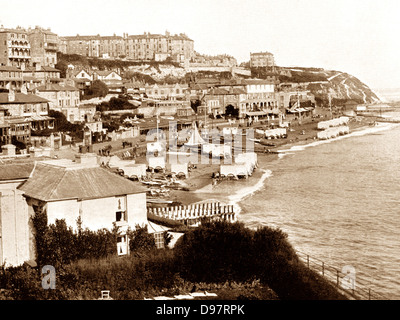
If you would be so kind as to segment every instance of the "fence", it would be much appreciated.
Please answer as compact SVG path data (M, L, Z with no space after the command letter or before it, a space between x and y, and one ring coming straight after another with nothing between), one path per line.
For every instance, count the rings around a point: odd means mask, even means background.
M202 218L221 219L226 220L232 222L236 221L235 211L233 205L228 205L217 202L208 202L204 203L199 203L190 205L167 207L148 207L147 209L148 213L167 219L180 221L187 225L199 225Z
M387 297L385 297L371 288L371 282L359 275L356 276L354 268L347 266L340 270L327 264L323 261L302 252L296 251L296 252L300 259L311 270L318 273L331 282L345 295L349 298L356 300L387 300Z

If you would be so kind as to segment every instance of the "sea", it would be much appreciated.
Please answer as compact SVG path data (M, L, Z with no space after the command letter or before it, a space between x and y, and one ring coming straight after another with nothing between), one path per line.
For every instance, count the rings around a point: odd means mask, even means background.
M221 187L226 188L225 192L231 193L229 200L239 207L238 220L251 228L266 226L280 229L286 233L289 241L295 249L340 270L345 267L353 268L357 286L357 279L363 279L363 284L385 299L400 299L400 123L382 123L330 140L316 141L303 145L283 148L277 160L260 155L256 180L228 182ZM390 114L393 118L400 117L400 112Z

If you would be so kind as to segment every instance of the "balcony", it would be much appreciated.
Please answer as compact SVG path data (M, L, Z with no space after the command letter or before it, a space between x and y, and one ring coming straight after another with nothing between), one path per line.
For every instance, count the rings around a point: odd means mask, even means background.
M15 41L8 41L8 47L12 48L29 49L31 48L31 46L29 42L25 42L23 43Z
M28 60L32 58L31 57L30 55L21 55L13 53L14 54L10 54L9 57L11 59L20 59L18 60L24 59Z

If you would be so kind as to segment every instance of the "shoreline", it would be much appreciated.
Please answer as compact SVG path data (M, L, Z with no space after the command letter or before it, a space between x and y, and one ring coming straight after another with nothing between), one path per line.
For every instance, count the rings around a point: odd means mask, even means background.
M203 180L200 184L199 177L195 177L193 182L187 184L191 185L191 191L171 192L171 195L178 197L184 197L185 201L182 204L191 204L206 200L217 200L224 203L233 205L237 214L237 220L240 221L240 214L244 200L263 188L266 180L273 175L272 171L265 168L264 164L279 160L286 155L298 151L302 151L307 148L348 138L370 134L384 130L388 130L400 126L400 124L388 123L381 123L371 126L371 118L364 119L359 122L350 124L350 133L342 136L326 140L313 139L310 135L303 135L299 134L304 126L300 125L296 130L297 136L291 135L296 139L282 139L281 143L275 147L270 147L270 149L279 153L258 153L258 167L248 179L232 180L224 180L220 182L215 186L212 185L211 175L208 179L209 183Z

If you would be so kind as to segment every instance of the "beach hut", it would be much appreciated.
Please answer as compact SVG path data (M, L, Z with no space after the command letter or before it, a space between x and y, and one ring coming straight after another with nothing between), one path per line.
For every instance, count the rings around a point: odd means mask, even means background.
M165 171L166 167L165 157L149 157L148 160L148 168L152 171L156 170L160 170Z
M124 175L128 176L128 178L135 179L141 179L145 177L146 175L146 164L128 164L130 165L126 165L119 169L123 170Z
M235 163L238 164L244 164L247 166L248 170L248 175L251 175L254 170L258 165L257 154L253 152L245 152L247 153L242 153L235 156Z
M248 178L249 174L249 169L247 165L243 163L238 163L234 164L224 164L220 165L220 176L224 178L228 178L232 177L236 179L240 178L238 177L243 177Z
M232 157L232 150L231 146L222 144L203 144L202 147L202 153L210 155L211 157L230 158Z
M182 164L178 163L172 163L169 165L169 169L171 173L177 176L183 176L186 178L188 178L189 174L188 173L188 164L186 163Z

